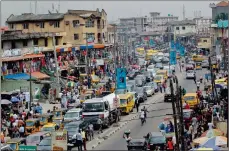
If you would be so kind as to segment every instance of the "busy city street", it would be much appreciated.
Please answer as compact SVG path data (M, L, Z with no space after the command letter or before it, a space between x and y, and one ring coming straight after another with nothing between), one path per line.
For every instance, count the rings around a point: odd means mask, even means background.
M1 57L0 62L0 109L1 151L53 151L119 150L184 151L219 150L228 150L228 105L229 97L228 84L229 51L228 26L229 22L228 15L229 1L211 3L207 1L199 2L185 2L181 4L175 1L167 2L145 1L127 2L115 1L103 2L95 1L91 2L65 1L42 2L36 1L0 2L2 14L0 35L1 39L0 52Z

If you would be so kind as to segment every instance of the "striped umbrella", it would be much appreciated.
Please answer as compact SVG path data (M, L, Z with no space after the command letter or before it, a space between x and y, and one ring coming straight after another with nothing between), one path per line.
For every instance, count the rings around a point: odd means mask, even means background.
M214 148L216 146L222 146L227 145L227 138L223 136L218 136L210 138L209 138L206 142L202 144L203 147L207 147Z
M194 138L193 143L198 144L202 144L206 142L209 138L205 137L201 137L196 139L195 140Z
M209 138L217 136L223 136L224 134L221 130L217 129L210 129L206 131L200 136L203 137L208 137Z

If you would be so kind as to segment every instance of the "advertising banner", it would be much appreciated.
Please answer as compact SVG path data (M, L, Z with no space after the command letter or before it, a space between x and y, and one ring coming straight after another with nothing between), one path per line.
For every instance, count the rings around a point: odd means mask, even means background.
M183 57L184 57L185 53L185 48L186 47L182 46L179 48L180 52L180 56Z
M174 51L170 51L170 65L175 65L177 63L176 56L176 51L172 50Z
M126 72L127 74L126 68L117 68L116 71L116 88L119 89L126 89Z
M170 43L170 47L173 49L175 49L175 45L174 41L171 41Z
M52 136L51 134L52 138L51 140L52 144L51 144L52 146L52 150L63 150L61 151L67 150L67 131L65 130L63 131L58 131L52 132Z

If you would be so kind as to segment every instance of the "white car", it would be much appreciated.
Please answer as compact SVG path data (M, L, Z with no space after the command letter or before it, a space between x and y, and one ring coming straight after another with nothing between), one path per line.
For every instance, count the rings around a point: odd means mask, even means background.
M150 86L144 86L145 90L146 90L147 96L151 96L155 94L155 90L154 87Z
M187 70L186 73L186 79L191 79L195 77L195 71L193 70Z

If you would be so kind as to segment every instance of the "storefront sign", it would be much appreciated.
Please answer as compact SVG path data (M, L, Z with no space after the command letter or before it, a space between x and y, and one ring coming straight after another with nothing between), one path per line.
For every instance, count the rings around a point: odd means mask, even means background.
M64 131L60 131L52 132L52 136L51 134L52 137L51 142L52 142L51 146L52 144L52 150L67 150L67 132L65 129Z
M116 85L117 89L126 89L126 68L117 68L116 71Z
M37 150L37 146L28 146L20 145L19 147L19 151L36 151Z
M104 65L104 59L96 59L96 65L100 66L103 65Z
M44 48L45 47L36 47L32 48L33 47L29 48L15 49L4 50L3 55L2 53L2 57L12 57L21 56L27 54L33 53L37 54L42 52Z

